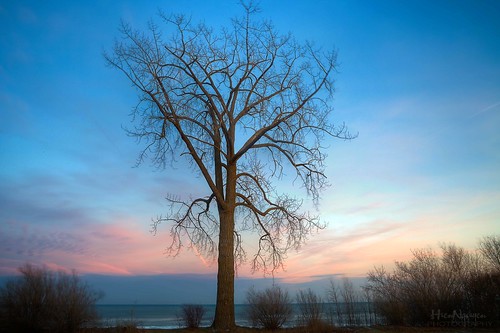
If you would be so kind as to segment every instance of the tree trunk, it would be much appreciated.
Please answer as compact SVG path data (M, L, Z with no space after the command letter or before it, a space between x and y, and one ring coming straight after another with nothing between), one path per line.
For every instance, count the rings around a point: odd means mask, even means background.
M226 196L226 209L219 208L220 229L219 236L218 261L217 290L217 296L215 314L213 328L219 331L227 331L235 328L234 293L234 279L235 275L234 262L234 235L235 215L234 217L236 198L236 165L229 165L227 171Z

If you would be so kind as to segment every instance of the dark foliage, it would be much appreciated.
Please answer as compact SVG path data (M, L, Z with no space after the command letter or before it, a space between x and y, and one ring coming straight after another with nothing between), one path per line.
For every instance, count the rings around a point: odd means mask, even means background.
M19 269L22 275L7 282L4 288L0 289L0 331L15 332L62 332L70 333L76 331L85 324L97 319L94 303L100 298L100 294L93 291L74 274L67 274L63 272L53 272L45 268L37 268L30 265L25 265Z

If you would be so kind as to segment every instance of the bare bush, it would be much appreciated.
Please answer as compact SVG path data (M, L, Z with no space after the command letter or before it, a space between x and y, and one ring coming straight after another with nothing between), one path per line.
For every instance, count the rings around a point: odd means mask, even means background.
M187 328L198 328L200 325L202 320L205 313L205 309L202 305L198 305L188 304L182 306L182 320L184 324Z
M248 316L253 325L259 327L271 330L275 330L280 328L291 318L293 310L288 292L282 289L278 286L274 286L259 292L252 288L247 292L248 312Z
M376 309L386 320L388 324L427 325L437 318L432 314L439 313L475 313L481 316L484 323L490 325L497 315L498 309L496 302L496 295L500 294L500 277L490 265L495 262L494 246L485 254L485 240L492 240L486 237L480 245L479 252L484 258L474 253L452 244L441 244L441 255L430 249L413 250L413 258L408 262L396 262L394 272L388 272L382 267L376 268L368 273L368 280L367 291L371 292ZM473 324L464 321L463 325ZM441 316L436 320L442 320Z
M8 281L4 288L0 289L1 328L9 331L20 332L74 332L84 325L96 319L97 315L95 308L95 303L102 295L93 291L79 279L75 272L69 274L62 272L55 273L45 268L39 268L29 265L25 265L19 269L21 276Z

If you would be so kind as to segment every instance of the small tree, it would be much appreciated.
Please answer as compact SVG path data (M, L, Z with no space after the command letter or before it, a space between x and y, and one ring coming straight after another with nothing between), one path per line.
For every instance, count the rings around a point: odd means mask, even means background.
M343 326L343 312L341 306L343 305L340 301L340 292L339 287L335 284L334 279L330 280L330 285L327 291L327 295L328 299L331 304L329 310L330 321L332 325L338 325ZM336 318L338 320L335 320L335 316Z
M306 290L308 291L300 290L297 295L297 304L299 308L300 312L300 321L301 325L308 327L316 327L322 324L323 314L323 302L320 296L319 296L310 289Z
M198 328L200 325L202 320L205 313L205 309L202 305L198 305L188 304L182 306L182 319L186 327L191 329L194 328Z
M274 286L263 291L259 292L252 288L247 292L248 312L248 316L253 325L267 329L274 330L281 328L290 318L293 311L289 294L278 286Z
M83 325L96 319L97 315L95 308L95 303L102 295L92 290L78 278L75 272L68 274L64 272L53 272L45 268L38 268L27 264L19 269L21 276L8 281L4 288L0 289L0 309L3 322L1 327L10 331L21 332L74 332Z
M364 325L367 325L372 326L375 322L376 324L376 318L373 306L373 297L372 293L368 288L364 287L362 289L362 297L364 304Z
M350 279L346 277L343 278L342 287L340 293L343 299L344 307L344 312L346 316L347 324L350 326L357 325L358 323L356 304L358 300L357 294Z

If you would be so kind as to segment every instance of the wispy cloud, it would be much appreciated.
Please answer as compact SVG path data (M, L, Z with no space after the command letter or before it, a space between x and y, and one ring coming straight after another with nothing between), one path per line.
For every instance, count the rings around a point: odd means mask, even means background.
M488 112L494 110L500 110L500 102L496 102L482 109L481 109L472 115L471 118L475 117L483 113Z

